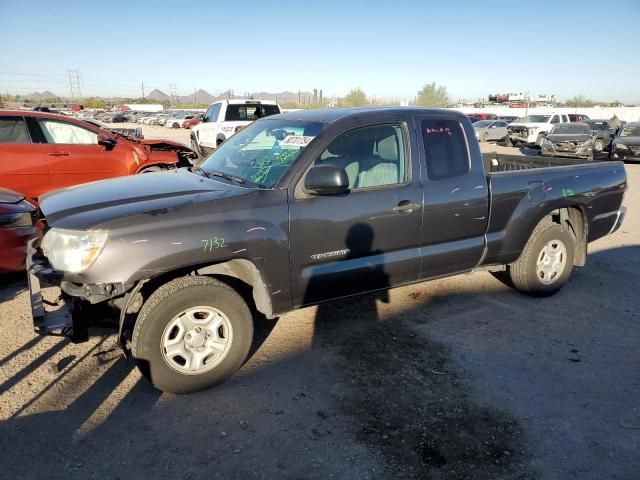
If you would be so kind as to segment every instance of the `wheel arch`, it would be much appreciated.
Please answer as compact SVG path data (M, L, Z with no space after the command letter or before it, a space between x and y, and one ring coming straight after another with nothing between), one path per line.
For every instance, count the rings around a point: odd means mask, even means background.
M146 299L160 286L178 277L193 275L211 276L227 284L240 293L247 302L254 305L256 310L268 318L275 318L275 314L271 297L264 276L256 265L248 259L229 259L217 263L192 266L165 272L150 279L143 288L143 295Z

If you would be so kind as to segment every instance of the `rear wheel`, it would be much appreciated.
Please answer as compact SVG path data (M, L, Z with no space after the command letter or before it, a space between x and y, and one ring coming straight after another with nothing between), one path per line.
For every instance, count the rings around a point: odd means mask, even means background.
M179 394L191 393L217 385L230 377L241 367L249 352L253 335L253 322L249 308L238 293L226 285L212 278L201 276L191 276L177 279L167 283L154 292L143 306L138 316L132 336L132 353L142 374L159 390Z
M573 267L574 251L574 240L572 235L566 227L544 220L534 230L518 260L509 266L509 272L512 283L519 290L535 296L546 296L551 295L559 291L569 278Z

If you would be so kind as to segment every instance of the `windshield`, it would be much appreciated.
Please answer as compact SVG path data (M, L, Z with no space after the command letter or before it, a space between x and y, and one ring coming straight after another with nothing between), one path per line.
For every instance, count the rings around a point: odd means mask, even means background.
M549 121L550 115L528 115L518 120L519 123L545 123Z
M493 121L482 120L474 123L473 124L474 127L481 128L488 127Z
M252 124L231 137L213 152L200 167L206 174L211 175L216 173L230 175L245 183L264 188L272 188L293 163L308 144L321 132L325 125L321 123L297 121L273 120L264 120Z
M599 131L604 130L608 128L608 125L604 122L590 121L588 122L587 122L592 130L597 130Z
M640 125L630 125L623 128L620 134L620 137L631 137L640 136Z
M550 134L590 134L591 130L588 125L572 124L561 124L556 126L551 130Z

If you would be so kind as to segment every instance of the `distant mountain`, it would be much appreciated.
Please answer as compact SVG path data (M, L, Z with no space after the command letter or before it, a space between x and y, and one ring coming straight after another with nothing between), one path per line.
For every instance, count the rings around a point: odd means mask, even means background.
M60 98L55 94L47 90L46 91L40 92L34 92L23 96L23 98L27 99L54 98Z
M154 89L145 97L154 100L161 101L159 102L165 101L169 101L171 97L162 91L157 89Z

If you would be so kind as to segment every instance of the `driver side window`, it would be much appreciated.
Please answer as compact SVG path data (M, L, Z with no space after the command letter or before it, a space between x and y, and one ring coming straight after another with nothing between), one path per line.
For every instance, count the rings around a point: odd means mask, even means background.
M80 126L61 121L54 120L42 119L39 124L46 139L48 144L67 144L90 145L97 145L97 134Z
M349 189L356 190L405 183L407 179L407 159L405 153L404 135L402 126L385 124L366 127L355 129L345 133L334 139L324 152L314 162L313 166L324 165L331 165L342 168L346 171L349 181Z

